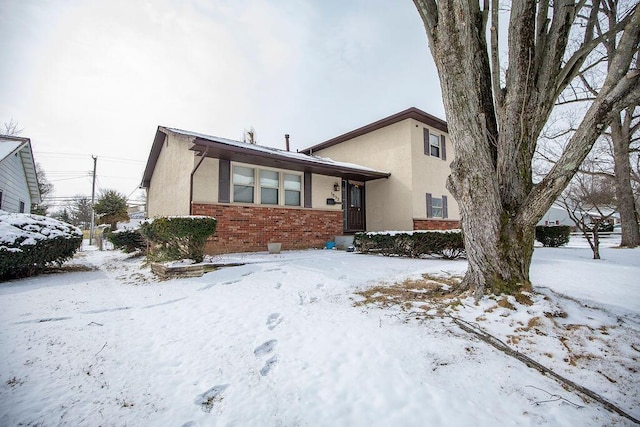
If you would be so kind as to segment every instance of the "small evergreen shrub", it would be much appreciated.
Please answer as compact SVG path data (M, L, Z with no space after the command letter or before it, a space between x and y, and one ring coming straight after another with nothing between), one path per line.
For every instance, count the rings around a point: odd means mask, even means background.
M216 218L201 216L161 217L141 223L140 230L141 235L152 244L151 251L147 256L153 260L160 261L186 259L191 259L197 262L202 262L204 255L204 250L207 238L214 234L216 227Z
M107 240L114 245L114 248L120 249L127 253L130 253L138 251L143 251L146 249L147 243L145 239L142 235L139 229L122 229L106 233Z
M66 261L71 259L82 243L82 231L75 226L47 217L31 214L8 213L0 211L0 280L31 276L42 272L47 266L54 265L60 266Z
M538 242L542 243L544 247L557 247L565 245L569 242L571 227L566 225L559 226L536 226L535 233L535 238Z
M425 256L435 256L447 259L455 259L465 255L463 236L461 230L448 230L446 231L421 231L397 233L357 233L354 237L354 245L357 250L364 253L376 253L387 256L391 255L418 258Z

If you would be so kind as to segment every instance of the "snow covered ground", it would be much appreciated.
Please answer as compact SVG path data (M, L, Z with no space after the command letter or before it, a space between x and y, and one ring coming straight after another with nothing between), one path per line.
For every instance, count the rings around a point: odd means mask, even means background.
M412 319L413 310L353 305L363 298L353 293L383 282L390 284L429 275L462 275L466 261L399 259L323 250L227 256L223 260L247 262L245 266L224 268L196 279L157 281L140 262L114 250L102 252L86 249L75 258L74 264L89 266L94 270L53 274L0 284L0 425L300 426L456 426L537 425L570 426L630 425L634 423L566 389L556 382L459 329L448 317ZM636 418L640 418L640 250L602 249L603 260L594 261L584 244L576 239L566 248L536 248L531 274L535 286L534 305L524 305L510 299L514 309L498 305L497 299L464 299L446 309L447 313L473 323L568 378L595 391Z

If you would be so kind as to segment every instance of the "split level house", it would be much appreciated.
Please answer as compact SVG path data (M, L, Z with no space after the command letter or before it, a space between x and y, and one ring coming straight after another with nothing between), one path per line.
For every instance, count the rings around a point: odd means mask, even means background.
M32 204L37 204L41 202L41 196L39 190L35 164L30 139L21 137L0 135L0 209L8 212L19 213L30 213Z
M365 231L450 229L459 228L459 209L445 186L454 152L448 138L446 122L416 108L411 108L298 152L268 147L161 126L157 128L141 184L147 191L147 216L207 215L217 218L217 231L206 247L208 254L249 251L264 251L270 242L280 242L283 249L322 247L337 237Z

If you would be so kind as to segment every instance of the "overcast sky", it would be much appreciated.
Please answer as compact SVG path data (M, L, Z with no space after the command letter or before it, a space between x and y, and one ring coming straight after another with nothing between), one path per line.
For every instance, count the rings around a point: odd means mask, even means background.
M31 138L36 160L42 165L59 198L91 193L92 155L98 156L98 190L112 188L130 196L138 186L158 124L234 139L242 139L244 129L254 126L259 144L284 148L284 133L290 133L292 149L302 149L413 106L445 119L438 80L422 23L411 0L1 0L0 5L0 123L17 120L23 136Z

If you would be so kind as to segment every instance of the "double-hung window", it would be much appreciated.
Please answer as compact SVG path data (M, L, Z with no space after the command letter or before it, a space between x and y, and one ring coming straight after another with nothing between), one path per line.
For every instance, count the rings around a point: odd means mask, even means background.
M440 136L436 134L431 133L429 139L429 147L430 155L434 157L441 157L441 155Z
M284 174L285 205L290 206L301 206L301 199L302 181L300 175L288 174Z
M275 205L279 204L279 172L268 170L260 170L260 204L270 204Z
M427 218L441 218L445 219L448 217L447 196L444 195L440 197L435 197L430 193L426 193L426 208Z
M446 161L446 143L445 136L437 133L431 132L426 128L423 129L424 135L424 154L430 156L439 158Z
M233 201L241 203L254 203L255 170L256 169L240 166L234 166L233 171Z

